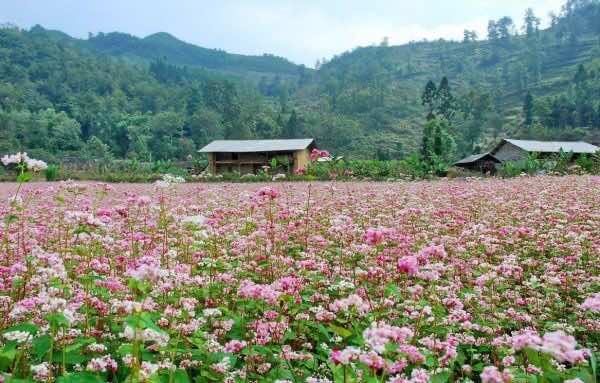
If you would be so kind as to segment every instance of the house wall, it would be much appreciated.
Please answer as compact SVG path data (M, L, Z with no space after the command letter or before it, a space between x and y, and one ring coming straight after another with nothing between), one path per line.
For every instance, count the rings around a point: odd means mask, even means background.
M305 149L298 151L294 152L294 170L296 170L305 169L308 165L310 161L310 154L309 149Z
M238 172L241 174L256 174L265 165L270 165L271 159L275 158L280 165L286 162L290 164L291 169L295 170L299 168L305 167L308 162L309 157L308 150L294 152L288 151L276 152L254 152L232 153L208 153L209 164L209 168L212 174L220 174L232 172Z
M491 154L495 157L502 162L509 161L516 161L528 158L528 153L516 146L505 141L504 144L494 152Z
M265 153L257 153L254 152L250 153L239 153L237 158L241 161L254 162L262 162L267 163L268 161L267 154Z
M208 161L208 170L210 173L211 174L215 175L217 170L216 167L215 159L216 159L215 153L207 153Z

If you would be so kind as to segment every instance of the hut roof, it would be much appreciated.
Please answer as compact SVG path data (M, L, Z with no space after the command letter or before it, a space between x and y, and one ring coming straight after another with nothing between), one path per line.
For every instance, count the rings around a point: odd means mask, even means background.
M260 140L215 140L198 151L200 152L207 153L215 152L228 153L257 152L295 151L305 149L314 144L314 139L309 138L307 139L282 139Z
M597 152L600 148L594 145L581 141L542 141L526 140L504 139L492 152L492 154L507 142L528 152L547 153L557 153L561 151L566 152L570 152L582 154L585 153L592 154Z
M495 162L501 162L488 152L485 153L475 154L474 154L464 158L454 163L454 165L463 165L473 163L483 159L487 159Z

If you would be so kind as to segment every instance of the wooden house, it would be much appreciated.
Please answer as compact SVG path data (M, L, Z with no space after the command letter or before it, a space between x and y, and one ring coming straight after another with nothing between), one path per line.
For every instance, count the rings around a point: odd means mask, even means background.
M455 166L471 170L480 171L484 173L494 173L497 167L502 163L512 161L518 161L527 159L530 154L534 154L541 158L547 158L562 152L572 154L574 159L583 154L595 154L600 148L594 145L580 141L575 142L559 141L544 141L503 139L492 151L484 153L471 155L453 164Z
M462 159L454 164L455 166L475 171L479 171L483 173L489 173L491 174L495 173L496 167L500 162L500 161L488 152L487 153L475 154Z
M542 141L526 140L504 139L489 153L501 162L512 161L517 161L527 159L530 154L536 154L541 158L545 158L562 152L567 153L572 153L574 157L584 154L595 154L600 148L594 145L580 141Z
M242 174L255 174L265 166L270 166L273 159L279 164L290 170L295 171L306 168L310 161L310 152L316 145L314 139L283 139L261 140L215 140L198 151L208 155L208 171L213 175L235 172Z

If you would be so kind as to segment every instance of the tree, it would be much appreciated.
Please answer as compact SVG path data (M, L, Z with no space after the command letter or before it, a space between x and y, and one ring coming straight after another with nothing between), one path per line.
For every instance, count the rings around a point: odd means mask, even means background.
M524 120L524 124L525 126L529 126L532 124L533 120L533 98L532 94L528 91L525 97L523 107Z
M558 25L559 19L555 12L551 11L550 13L549 11L548 17L550 20L550 25L551 29L553 29Z
M293 110L282 132L282 138L290 139L299 137L303 134L302 129L302 124L295 110Z
M266 116L262 116L257 122L255 127L255 131L258 138L276 138L281 136L281 130L276 121Z
M491 19L488 23L487 32L487 37L490 43L495 44L498 42L499 38L499 34L498 27L495 21Z
M466 30L465 28L463 35L463 43L469 43L474 42L476 41L478 36L476 31L474 30Z
M583 82L584 83L588 76L587 72L584 65L580 64L577 69L577 71L573 79L576 85L580 86Z
M112 154L110 149L108 145L104 143L96 136L92 136L85 145L83 151L84 156L89 159L99 160L104 161L108 161L112 159Z
M53 109L48 109L39 113L37 117L37 122L47 134L47 141L43 145L56 153L63 151L76 151L80 149L83 143L81 139L81 128L79 123L75 120L71 118L64 112L57 112Z
M423 161L431 168L438 168L446 166L449 164L455 152L456 146L455 142L449 132L450 124L445 118L437 118L437 117L428 121L425 125L423 135L421 153Z
M483 127L488 128L487 118L492 108L492 98L490 94L486 93L481 93L473 90L465 95L463 95L456 101L457 111L458 115L455 122L457 135L456 139L459 152L465 155L472 154L475 148L475 144L483 133Z
M452 118L455 112L455 101L450 88L449 82L447 77L443 77L437 89L435 96L437 103L437 114L443 116L447 121L451 121Z
M437 89L435 83L431 80L429 80L426 85L423 93L421 98L422 100L422 105L428 108L427 120L432 120L435 116L434 112L435 110L435 105L437 94Z
M126 155L128 158L146 161L150 161L152 157L148 143L150 139L149 127L145 124L142 125L138 124L131 124L126 127L129 144Z
M148 122L148 130L150 133L148 144L152 154L152 159L172 159L180 157L181 152L178 149L178 140L183 137L183 131L184 123L182 117L178 114L174 112L162 112L153 116Z
M197 147L203 146L215 139L222 138L224 137L224 129L222 121L222 116L217 112L213 110L204 108L199 108L191 117L188 125L189 135L192 140L193 140Z
M507 16L504 16L496 22L498 36L500 41L507 47L510 43L510 38L512 34L514 26L513 19Z
M539 27L541 20L537 17L536 17L532 8L528 8L525 13L524 22L524 26L523 26L526 37L529 39L537 38L539 33Z

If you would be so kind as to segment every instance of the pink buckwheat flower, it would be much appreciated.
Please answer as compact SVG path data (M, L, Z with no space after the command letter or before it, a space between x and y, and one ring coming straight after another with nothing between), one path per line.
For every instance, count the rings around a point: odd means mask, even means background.
M580 306L582 309L592 311L590 312L600 313L600 292L599 292L587 298Z
M237 340L232 340L225 344L224 348L225 352L236 353L240 352L240 351L246 347L247 343L248 342Z
M512 377L508 371L501 372L494 366L488 366L483 369L483 371L480 376L481 376L482 383L509 383L512 379Z
M268 198L273 199L277 198L279 194L278 190L272 187L267 186L260 189L256 194L260 197L264 197Z
M407 256L398 260L397 269L400 273L405 273L411 276L417 274L418 270L418 261L416 257L414 256Z
M384 231L380 229L374 228L368 228L364 236L365 242L369 244L370 245L374 246L383 242L384 236Z

